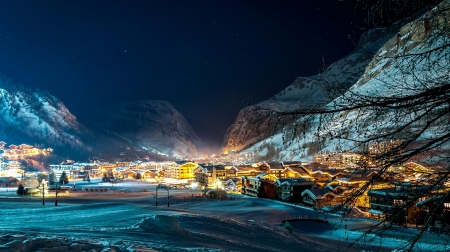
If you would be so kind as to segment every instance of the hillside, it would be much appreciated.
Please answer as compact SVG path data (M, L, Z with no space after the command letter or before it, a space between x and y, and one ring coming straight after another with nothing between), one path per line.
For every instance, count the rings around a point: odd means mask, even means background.
M0 82L0 117L1 121L0 132L0 139L10 144L12 143L19 144L24 143L41 145L55 149L55 152L60 154L69 151L73 153L84 153L89 152L93 149L90 145L85 143L84 139L92 136L92 132L78 122L77 118L67 109L63 103L49 93L44 91L32 90L23 86L12 84L9 80L3 79Z
M262 140L274 135L284 127L299 119L297 115L293 114L280 116L277 112L288 113L303 108L312 108L322 106L328 102L342 94L358 81L364 73L366 67L371 61L376 51L391 37L398 31L394 28L392 29L377 29L368 31L362 35L355 49L352 53L340 60L328 66L323 73L308 77L299 77L290 85L270 99L259 103L253 106L248 106L240 111L234 123L228 128L222 148L222 152L234 151L239 152Z
M192 157L200 155L197 150L197 146L201 144L201 140L197 135L181 113L176 110L173 105L166 101L158 100L142 100L138 101L131 101L114 104L107 106L96 111L96 116L91 123L94 125L97 130L118 139L143 151L148 151L162 155L174 156L179 158L188 157Z
M450 42L447 31L450 25L448 21L450 3L446 0L436 8L416 17L411 21L398 22L399 30L388 38L377 51L353 86L349 90L327 104L322 110L338 110L325 116L306 116L294 121L293 125L284 128L245 150L245 152L252 152L265 159L278 160L294 160L308 157L320 151L359 150L358 141L367 143L392 139L400 139L411 143L407 148L412 148L413 143L431 143L436 139L442 139L439 145L425 146L424 151L433 151L438 154L448 149L448 101L448 84L450 60L448 50ZM375 105L353 110L345 110L345 108L357 104L364 105L364 101L370 101ZM402 98L405 102L383 107L375 104L384 104L395 100L402 101Z
M46 91L34 90L25 86L16 84L7 79L1 79L0 84L0 140L10 144L22 144L37 145L42 148L51 148L55 150L51 158L53 163L67 159L86 159L93 156L104 159L132 159L149 157L153 159L169 158L166 156L182 157L199 155L196 148L201 141L186 120L172 105L164 101L147 101L127 102L110 106L99 110L93 122L80 122L60 100Z

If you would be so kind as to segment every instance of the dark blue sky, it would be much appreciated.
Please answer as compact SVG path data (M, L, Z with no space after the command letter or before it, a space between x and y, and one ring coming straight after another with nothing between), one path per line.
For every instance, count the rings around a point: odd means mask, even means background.
M287 1L135 1L74 0L70 1L14 1L0 1L0 73L16 82L29 86L46 89L63 101L72 113L81 118L89 112L90 108L126 100L149 99L161 99L169 101L184 115L223 132L233 122L243 105L236 96L251 98L254 103L270 98L287 86L297 77L314 75L321 69L322 57L329 64L348 54L354 48L348 37L358 38L360 31L352 22L357 19L352 6L346 1L333 0Z

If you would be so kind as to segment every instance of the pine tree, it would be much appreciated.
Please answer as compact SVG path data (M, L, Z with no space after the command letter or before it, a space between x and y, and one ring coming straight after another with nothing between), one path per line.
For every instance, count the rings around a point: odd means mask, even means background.
M17 194L23 196L25 194L25 190L23 185L21 183L18 187L17 192Z
M59 181L61 184L68 184L69 181L67 175L65 171L62 172L64 173L62 173L60 178Z
M136 179L141 179L142 177L140 173L136 173L135 178Z
M53 171L52 171L49 176L49 181L50 185L54 185L57 180L56 175Z

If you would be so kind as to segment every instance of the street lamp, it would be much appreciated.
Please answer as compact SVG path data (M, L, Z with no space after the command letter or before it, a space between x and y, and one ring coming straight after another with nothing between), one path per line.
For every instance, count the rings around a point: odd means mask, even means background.
M47 183L44 178L41 182L41 183L38 187L39 191L40 190L42 194L42 205L45 205L45 198L46 190L48 189L47 184Z
M58 206L58 184L59 183L55 182L55 196L56 194L55 201L55 206Z
M155 202L155 206L158 206L157 197L157 193L159 189L163 189L167 190L167 204L168 208L170 206L169 199L170 198L169 189L170 189L169 186L162 184L158 184L158 186L156 188Z

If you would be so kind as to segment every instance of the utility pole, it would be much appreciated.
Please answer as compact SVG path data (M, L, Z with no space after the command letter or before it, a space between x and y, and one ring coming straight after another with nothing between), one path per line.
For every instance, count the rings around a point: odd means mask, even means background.
M59 183L55 182L55 195L56 193L55 202L55 206L58 206L58 184Z

